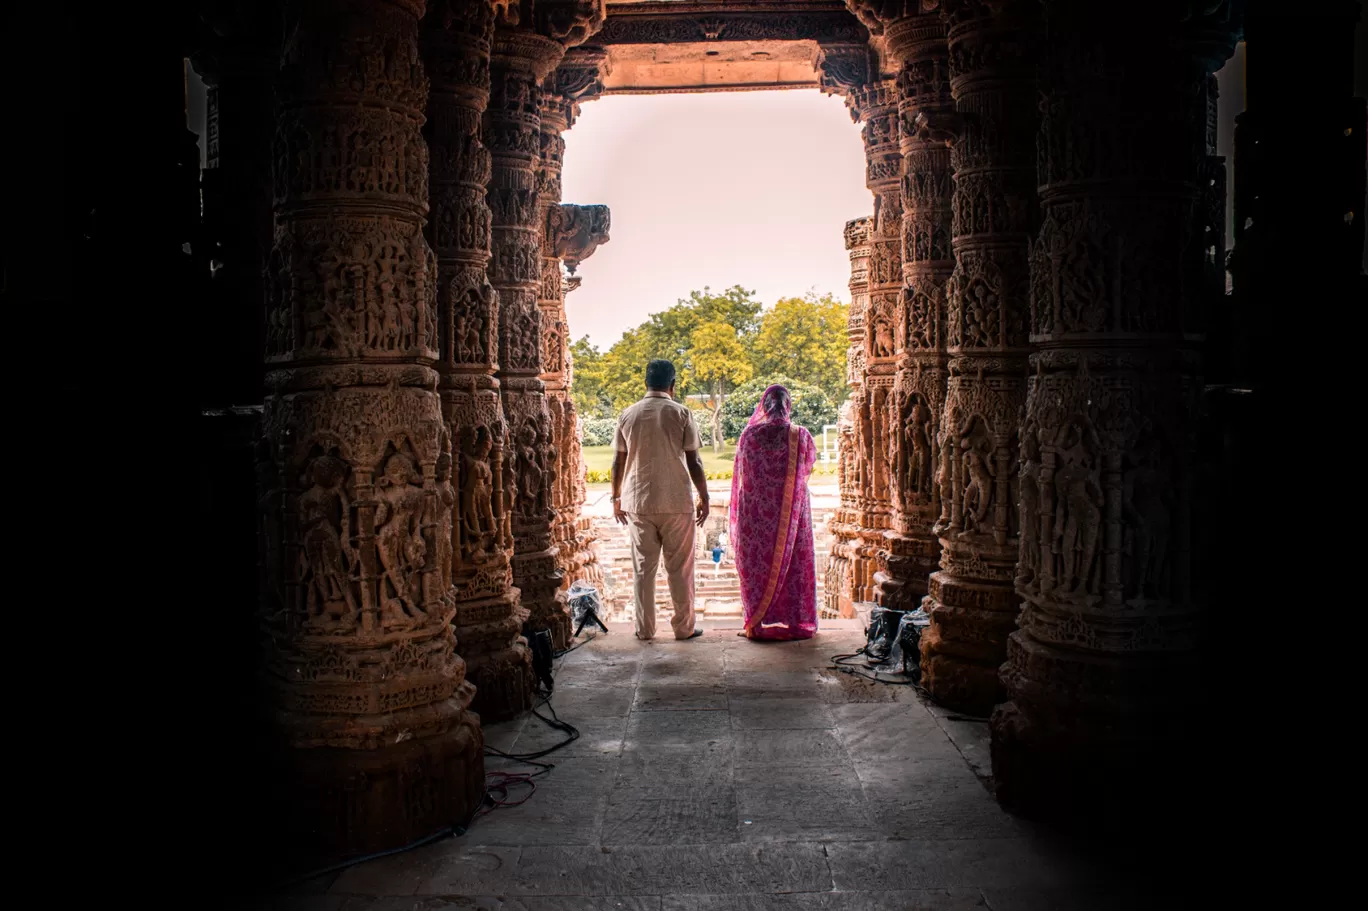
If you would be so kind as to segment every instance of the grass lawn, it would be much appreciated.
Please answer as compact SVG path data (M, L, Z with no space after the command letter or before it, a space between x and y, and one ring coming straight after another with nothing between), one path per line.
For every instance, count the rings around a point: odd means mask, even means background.
M727 471L732 469L735 456L735 446L729 443L718 454L709 446L705 446L700 449L705 472ZM612 446L587 446L582 449L584 461L588 470L608 472L611 468L614 453Z

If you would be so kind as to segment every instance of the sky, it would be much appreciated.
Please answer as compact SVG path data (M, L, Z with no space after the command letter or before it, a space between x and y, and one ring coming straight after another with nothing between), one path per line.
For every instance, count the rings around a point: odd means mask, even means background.
M586 336L604 351L646 317L709 285L716 292L739 283L769 307L780 297L829 292L848 302L849 261L842 238L845 222L872 213L872 197L864 183L864 155L860 133L840 99L810 90L606 97L583 104L576 124L565 135L563 201L610 206L610 239L577 268L583 284L566 299L572 338Z

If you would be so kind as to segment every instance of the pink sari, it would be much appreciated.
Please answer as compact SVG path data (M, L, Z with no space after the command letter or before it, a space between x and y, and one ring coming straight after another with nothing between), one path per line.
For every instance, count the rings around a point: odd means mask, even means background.
M729 509L729 521L744 610L745 634L748 638L778 640L811 638L817 630L814 539L807 483L816 459L816 447L808 429L790 423L791 400L787 389L778 385L767 388L738 442Z

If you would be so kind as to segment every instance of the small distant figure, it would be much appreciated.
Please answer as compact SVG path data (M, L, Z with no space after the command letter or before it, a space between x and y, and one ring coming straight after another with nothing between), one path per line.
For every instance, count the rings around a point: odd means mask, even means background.
M662 554L674 611L671 625L676 639L693 639L703 634L695 628L695 527L702 527L709 513L709 496L699 450L700 438L689 409L673 400L676 370L669 360L652 360L646 370L647 396L622 412L613 442L616 450L611 473L614 519L629 529L634 574L637 639L650 640L656 633L655 581ZM691 480L699 498L696 505L689 489Z
M817 630L815 552L808 481L818 453L809 430L790 422L791 396L783 385L771 385L765 391L737 445L729 511L729 525L739 544L733 556L740 582L745 628L739 635L752 639L790 640L811 638Z
M712 558L715 568L715 578L720 577L720 568L725 548L723 547L720 537L712 549Z

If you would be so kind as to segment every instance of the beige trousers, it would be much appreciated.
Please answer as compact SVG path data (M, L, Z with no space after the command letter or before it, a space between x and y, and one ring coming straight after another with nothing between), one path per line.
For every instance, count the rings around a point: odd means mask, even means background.
M675 639L685 639L693 633L695 626L694 596L695 540L694 514L628 514L635 584L635 626L637 638L652 639L656 631L655 593L656 577L662 554L674 611L671 623Z

